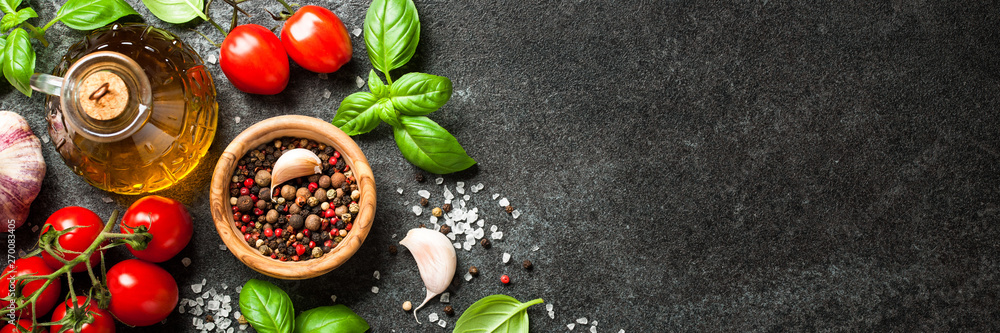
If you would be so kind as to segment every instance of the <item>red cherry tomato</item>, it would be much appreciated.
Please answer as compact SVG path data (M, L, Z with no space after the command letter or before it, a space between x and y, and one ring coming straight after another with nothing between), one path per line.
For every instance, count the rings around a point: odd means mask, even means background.
M307 5L300 8L285 23L281 32L281 41L288 55L298 64L304 68L317 73L330 73L337 70L352 58L352 47L350 38L344 25L334 13L323 7Z
M227 36L221 46L221 53L220 66L229 81L238 89L248 93L268 95L276 94L284 90L289 80L289 70L288 57L277 36L262 25L246 24L235 27Z
M3 277L0 282L4 286L10 286L12 277L31 275L39 276L51 274L55 271L47 266L41 257L29 257L19 259L15 261L13 266L7 266L2 273ZM59 296L61 291L61 279L57 278L52 281L41 293L36 302L35 307L36 313L34 313L36 318L50 311L59 300ZM24 284L22 291L22 295L29 297L35 294L45 282L44 280L35 280ZM24 308L16 312L17 316L22 317L28 317L32 315L32 307L29 305ZM8 287L0 287L0 298L5 298L9 296L10 291ZM0 307L7 308L11 303L7 301L0 301Z
M61 247L66 250L81 252L87 249L100 234L104 227L102 219L95 213L85 208L75 206L62 208L49 216L42 228L42 235L50 230L61 231L74 227L78 228L59 237L58 242ZM42 252L42 258L49 267L55 270L63 267L63 263L47 252ZM94 252L89 259L91 266L99 268L100 252ZM72 272L81 272L86 271L86 263L80 263L72 268ZM66 260L71 260L76 258L79 254L65 253L60 257Z
M82 309L88 298L84 296L76 296L75 305L69 300L66 301L54 310L52 316L52 321L56 322L66 317L68 311L71 313L76 308L81 308L79 311L87 312L92 316L93 321L82 325L79 331L72 330L72 327L67 327L66 333L114 333L116 329L114 320L110 313L106 310L99 308L95 300L91 300L87 307ZM63 325L52 325L53 332L59 332Z
M132 229L144 225L152 236L152 239L144 250L134 250L130 244L129 249L135 257L152 262L162 262L170 259L180 252L190 241L193 231L193 225L191 217L184 205L177 201L172 199L154 195L150 195L140 199L131 205L121 221L124 227L120 229L124 233L134 233Z
M16 321L16 325L26 330L31 331L32 323L31 319L21 319ZM10 323L0 329L0 333L19 333L22 332L18 330L14 323ZM46 333L47 330L43 328L41 330L34 333Z
M178 290L176 282L167 271L154 264L136 259L130 259L121 262L112 267L107 273L107 286L112 298L108 309L119 321L132 326L147 326L158 323L166 318L176 306L178 302Z

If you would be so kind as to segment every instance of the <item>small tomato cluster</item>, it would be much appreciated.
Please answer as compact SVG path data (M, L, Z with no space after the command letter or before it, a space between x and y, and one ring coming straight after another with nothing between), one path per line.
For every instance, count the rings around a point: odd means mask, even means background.
M227 78L237 89L249 93L267 95L277 94L284 90L289 80L289 57L305 69L319 73L333 73L352 58L352 47L350 38L343 23L335 14L326 8L311 5L302 7L287 19L280 33L280 39L265 27L254 24L246 24L235 27L226 37L221 46L220 66Z
M130 326L148 326L164 320L176 307L178 300L178 288L175 280L167 271L155 264L173 258L189 243L193 232L192 220L186 208L176 200L153 195L142 198L133 203L123 217L119 233L110 232L117 218L117 211L113 213L108 223L104 224L98 215L84 207L67 207L54 212L44 223L39 237L38 250L15 261L4 270L0 282L12 288L0 288L0 306L13 309L12 315L20 319L5 326L0 332L18 332L16 325L34 332L46 326L56 333L66 328L70 332L114 332L114 318ZM137 259L130 259L117 263L108 270L103 284L94 272L103 259L103 251L124 244ZM72 280L72 272L88 272L94 288L85 296L76 296ZM61 279L63 275L67 280L70 291L67 299L57 306L59 296L62 290ZM38 324L37 318L52 311L51 322Z

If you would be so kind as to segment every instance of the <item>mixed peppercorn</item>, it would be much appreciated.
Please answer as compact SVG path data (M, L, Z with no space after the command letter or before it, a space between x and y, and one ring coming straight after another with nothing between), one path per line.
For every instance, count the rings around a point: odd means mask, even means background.
M348 234L353 226L352 222L360 210L358 203L360 193L349 166L334 148L311 140L286 137L257 147L243 156L239 161L230 185L230 197L235 225L242 233L245 241L263 255L282 261L302 261L321 257L335 248ZM283 152L297 148L309 149L322 160L321 173L306 177L297 178L275 187L274 192L270 192L272 167Z

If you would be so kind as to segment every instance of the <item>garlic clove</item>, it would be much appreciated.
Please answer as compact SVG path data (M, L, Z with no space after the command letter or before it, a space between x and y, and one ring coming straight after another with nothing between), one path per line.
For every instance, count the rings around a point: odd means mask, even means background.
M20 227L25 221L29 212L30 205L37 196L41 188L41 184L46 172L46 165L43 158L40 141L33 133L25 119L16 113L5 111L0 111L0 218L13 221L15 229Z
M289 150L283 153L274 164L271 173L271 185L270 190L273 194L275 188L283 183L298 177L309 176L314 174L321 173L322 162L316 154L307 149L298 148Z
M414 316L418 323L416 312L435 296L445 291L450 284L455 274L457 263L455 248L444 234L430 229L422 228L416 228L410 230L407 234L399 243L409 249L417 263L420 274L426 289L426 296L422 303L413 310Z

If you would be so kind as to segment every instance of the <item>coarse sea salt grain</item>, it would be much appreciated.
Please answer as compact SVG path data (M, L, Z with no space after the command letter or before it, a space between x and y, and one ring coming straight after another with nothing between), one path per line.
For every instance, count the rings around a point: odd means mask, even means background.
M545 309L546 307L546 311L553 311L554 309L554 305L550 303L548 303L547 305L546 303Z
M499 228L495 225L491 225L490 230L492 232L496 232L498 229Z
M471 200L471 196L467 194L463 196L463 199L466 201ZM463 204L464 206L464 202L463 200Z
M428 315L428 320L432 322L436 322L439 318L438 314L433 312Z
M239 122L240 124L241 118L242 117L237 116L235 117L234 118L234 122L238 124Z
M591 325L596 326L598 325L598 321L596 320L592 320L591 323Z
M442 293L440 297L440 302L443 303L449 303L450 301L450 293L448 292L444 292L446 293Z
M453 242L453 246L457 249L462 249L463 247L463 245L459 242L455 242L454 244Z
M498 231L496 232L495 232L490 235L491 239L497 240L502 239L503 235L503 233L502 231Z
M184 267L188 267L190 265L192 261L190 258L186 257L181 260L182 264Z
M471 274L471 273L466 272L464 276L463 277L465 281L469 281L474 277Z
M327 89L324 89L323 96L323 98L328 99L331 95L331 91Z
M415 205L411 207L413 212L416 216L420 216L422 212L422 207Z
M215 54L213 52L211 55L210 53L206 60L207 63L214 64L217 62L217 58Z
M227 248L225 244L219 244L219 249L223 251L227 250Z
M590 332L593 333L597 333L597 327L595 326L591 326L590 328Z
M113 199L109 197L105 196L106 197L102 197L102 201L105 203L112 203L113 201Z
M356 76L356 81L355 83L357 88L360 88L364 86L365 84L365 80L359 76Z
M511 205L510 204L509 200L505 197L501 199L500 199L498 203L500 206L505 207L509 205Z
M377 280L381 279L380 278L380 273L377 269L375 272L374 270L373 277Z
M550 318L550 319L554 319L555 315L554 316L554 311L548 311L547 313Z
M443 191L443 195L446 200L453 200L454 198L454 196L452 192L445 186Z
M330 296L331 302L336 302L337 298L337 296L336 295L332 295Z
M435 184L439 184L438 185L442 184L444 180L443 177L437 177L435 180Z
M568 329L569 330L573 330L575 328L575 324L573 323L571 323L566 325Z
M501 195L497 193L495 193L492 195L492 199L495 200Z
M437 224L439 220L439 218L435 216L432 215L429 219L429 222L432 224Z
M473 244L471 242L467 242L463 244L463 249L466 251L471 251Z
M538 245L534 245L533 247L532 245L531 251L538 251L540 247Z
M419 190L418 193L419 196L426 199L429 199L431 194L429 191L425 190Z
M442 327L446 327L447 325L446 321L442 319L437 322L438 326Z
M509 262L511 258L511 255L508 253L504 252L502 255L502 260L504 264L505 264Z
M515 219L517 219L521 214L521 212L520 211L515 209L515 210L512 211L511 216Z
M456 240L456 235L453 231L452 233L450 233L446 235L449 239L453 241Z
M371 292L375 294L377 294L379 292L379 288L377 286L373 286L371 289Z
M400 188L396 188L398 189L396 190L398 194L402 194L404 192L403 188L399 187Z
M577 319L576 318L576 323L583 324L585 324L584 325L588 323L588 319L585 317L581 317Z
M485 223L486 222L482 219L481 219L476 222L476 223L479 227L483 227Z
M356 37L360 36L362 32L363 32L361 28L356 28L352 30L352 34Z
M191 285L191 288L194 293L199 293L202 291L203 285L199 284L195 284Z
M456 189L455 189L457 193L461 194L465 194L465 189L462 187L456 187Z
M617 332L620 333L625 333L625 330L623 329L621 329Z

